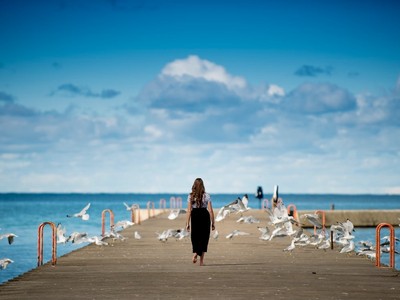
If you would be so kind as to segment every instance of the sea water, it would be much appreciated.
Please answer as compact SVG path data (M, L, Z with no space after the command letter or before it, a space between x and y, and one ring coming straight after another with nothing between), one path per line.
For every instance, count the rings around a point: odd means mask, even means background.
M148 202L154 203L155 208L159 208L161 199L165 200L168 209L172 203L170 197L181 197L183 208L186 208L187 194L27 194L9 193L0 195L0 235L11 232L17 235L13 244L9 245L6 239L0 240L0 259L7 257L15 261L4 270L0 270L0 284L37 267L37 248L38 228L41 223L46 222L60 223L65 226L68 234L74 231L81 232L86 232L88 236L101 235L101 214L104 209L111 209L114 213L116 222L120 220L130 220L131 214L126 209L124 202L129 205L137 204L144 210ZM296 205L297 210L330 210L333 204L335 209L342 210L375 209L400 209L400 195L328 195L282 194L280 195L286 205L292 204ZM244 195L244 194L211 194L214 208L217 209ZM375 228L356 228L355 236L356 242L362 240L375 241ZM87 243L81 244L57 244L57 257L87 245ZM90 218L87 222L77 218L67 218L66 215L77 213L89 203L92 203L89 210ZM51 241L44 243L44 263L51 260ZM256 209L261 208L261 203L253 194L249 193L249 206ZM49 238L51 230L47 225L44 229L45 240ZM389 257L385 253L382 257L382 263L388 263ZM400 255L396 255L396 269L400 267ZM385 235L385 229L382 229L381 236Z

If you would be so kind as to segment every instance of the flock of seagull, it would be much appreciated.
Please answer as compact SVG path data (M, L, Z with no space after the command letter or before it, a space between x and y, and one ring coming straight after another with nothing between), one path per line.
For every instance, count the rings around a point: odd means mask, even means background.
M260 233L260 241L270 241L275 238L282 237L291 237L290 243L286 248L282 249L285 252L292 252L297 247L311 246L317 249L325 250L333 247L332 242L339 248L340 253L346 253L355 252L357 255L364 256L372 260L376 259L376 252L375 245L369 241L360 241L357 248L354 239L354 226L350 219L330 226L330 230L332 237L324 227L318 214L302 214L301 221L288 214L288 210L283 203L281 198L277 197L277 188L274 194L276 201L271 201L271 203L275 203L273 208L264 208L267 216L267 226L256 226ZM128 220L120 220L110 227L110 231L101 236L90 236L85 232L73 232L68 235L65 227L59 222L56 230L57 244L65 244L70 242L74 244L87 243L93 243L100 246L106 246L110 244L103 239L111 237L113 241L118 240L124 241L126 238L117 229L125 229L134 225L134 223ZM239 198L220 208L215 218L215 222L221 222L233 214L240 215L236 223L258 224L262 221L252 216L245 216L244 213L251 210L246 199ZM180 241L187 238L191 235L185 228L180 229L166 229L161 232L155 232L157 239L161 242L166 242L170 237ZM80 212L66 216L69 218L79 218L86 222L90 218L88 211L90 207L89 202ZM186 213L186 211L181 209L171 209L167 218L170 220L176 220L180 214ZM250 235L249 233L236 229L225 236L229 240L239 236ZM382 252L388 252L390 248L390 241L388 236L382 238L380 248ZM13 233L7 233L5 234L0 234L0 241L7 238L9 245L13 244L14 240L18 236ZM0 270L6 269L8 265L15 262L9 258L0 259ZM306 224L301 222L306 222L314 226L314 233L312 233L302 227ZM138 207L134 204L130 205L123 203L127 210L132 210ZM134 239L141 239L142 237L138 231L134 231ZM219 234L216 229L211 237L217 241ZM400 240L396 236L396 243ZM395 254L400 254L396 250ZM297 229L294 229L294 224Z
M71 243L73 244L90 243L101 246L107 246L109 243L103 240L106 238L112 238L113 241L118 240L124 241L126 239L121 233L116 230L121 229L125 229L129 227L134 225L134 223L128 220L120 220L110 227L110 232L106 232L103 236L90 236L85 232L79 232L73 231L68 235L65 227L59 222L56 228L56 234L57 244L64 244ZM66 215L67 218L78 218L84 221L88 221L90 218L88 211L92 203L88 203L82 210L77 213L71 214ZM14 238L19 237L13 233L7 233L5 234L0 234L0 240L7 238L9 245L13 244ZM9 264L14 263L13 259L7 258L2 258L0 261L0 270L6 269ZM125 203L123 203L127 210L131 210L135 208L135 204L129 206ZM134 236L135 239L141 239L141 236L139 232L135 231Z

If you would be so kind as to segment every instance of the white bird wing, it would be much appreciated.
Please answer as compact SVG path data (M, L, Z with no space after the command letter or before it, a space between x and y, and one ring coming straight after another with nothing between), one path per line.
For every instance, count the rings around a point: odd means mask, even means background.
M238 231L237 230L236 235L241 235L241 236L245 235L249 235L251 234L246 232L240 231Z
M172 220L176 219L179 215L180 209L173 209L175 210L171 210L170 214L168 215L168 219L171 220Z
M80 216L81 216L85 215L87 211L90 207L91 203L89 203L77 214Z
M224 206L223 208L222 206L218 213L215 219L217 223L218 222L221 221L229 214L229 210Z
M8 265L9 264L15 262L13 261L12 260L8 258L3 258L5 259L1 259L0 262L0 269L6 269Z

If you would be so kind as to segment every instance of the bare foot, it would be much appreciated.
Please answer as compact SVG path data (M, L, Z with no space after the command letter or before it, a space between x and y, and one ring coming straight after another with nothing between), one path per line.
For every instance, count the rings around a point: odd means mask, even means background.
M192 262L195 263L197 262L197 255L194 255L192 259Z

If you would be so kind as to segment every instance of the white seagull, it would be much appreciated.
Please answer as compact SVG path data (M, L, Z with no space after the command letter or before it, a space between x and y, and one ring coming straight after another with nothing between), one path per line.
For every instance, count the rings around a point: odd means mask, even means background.
M217 231L216 229L213 235L213 237L216 241L218 239L219 235L218 229Z
M249 233L244 232L237 230L235 230L233 231L225 237L228 239L231 239L236 236L240 236L249 235Z
M93 237L87 239L87 241L93 243L93 242L97 245L101 246L106 245L108 245L108 243L101 240L101 238L97 236L93 236Z
M271 236L270 233L270 231L268 227L257 227L260 232L261 232L261 236L258 238L261 240L269 240Z
M3 238L7 238L8 239L8 243L11 245L14 241L14 238L17 237L18 237L18 236L12 233L8 233L0 235L0 240L5 239Z
M135 223L128 220L122 220L115 223L114 228L118 228L120 227L124 229L128 228L129 227L134 225Z
M295 239L292 239L291 244L287 247L284 249L282 250L285 252L290 252L294 250L295 248Z
M142 237L138 231L135 231L134 234L134 238L137 239L141 239Z
M310 223L318 228L322 228L322 223L320 219L318 214L306 214L302 215L302 218L307 220Z
M180 210L181 209L173 209L172 211L171 209L169 216L168 214L168 218L169 220L173 220L175 219L179 216Z
M78 213L76 213L72 215L67 215L67 217L75 217L80 218L85 221L89 220L89 214L87 214L87 210L88 210L91 204L89 203Z
M2 258L4 259L0 259L0 269L2 270L7 268L8 264L13 263L14 261L8 258Z
M57 240L57 244L61 243L65 244L68 240L68 239L65 235L66 231L65 227L62 227L61 223L58 223L56 230Z
M71 243L78 244L85 242L88 242L87 233L83 232L83 233L78 232L74 232L67 238L66 242L72 241L71 242Z
M354 251L355 247L355 244L353 240L350 240L348 244L343 247L340 252L341 253L348 253L352 251Z

